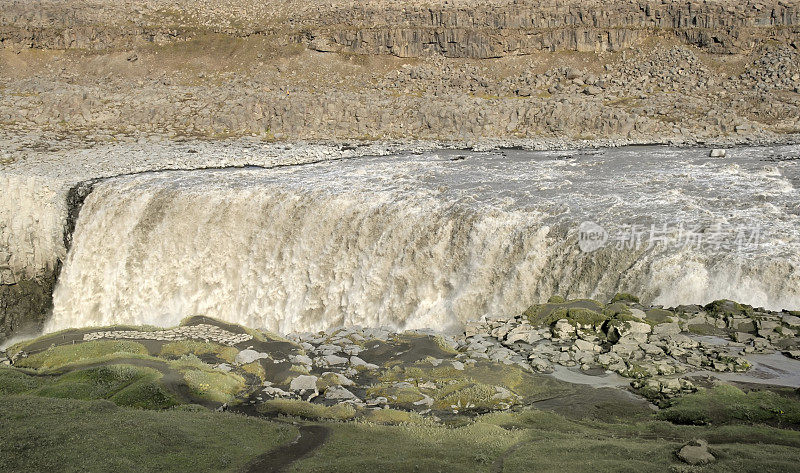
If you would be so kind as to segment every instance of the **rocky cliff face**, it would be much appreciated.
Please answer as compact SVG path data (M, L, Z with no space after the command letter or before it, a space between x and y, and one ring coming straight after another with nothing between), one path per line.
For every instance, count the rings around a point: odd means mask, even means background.
M480 59L529 54L538 51L616 51L634 47L651 38L674 39L721 53L740 52L766 40L796 42L800 31L800 10L796 2L768 1L657 2L645 0L624 2L537 2L525 0L459 3L377 2L336 2L332 5L301 6L291 1L265 9L246 1L238 10L210 2L199 7L185 2L171 5L142 1L111 5L101 2L68 6L60 2L5 0L0 15L0 44L53 49L79 48L90 49L126 48L147 43L164 43L188 40L203 32L236 36L268 35L287 42L301 42L314 50L367 54L387 54L402 57L418 57L439 54L447 57Z
M443 6L423 8L379 9L343 9L320 17L307 36L310 47L321 50L337 50L363 54L391 54L403 57L416 57L439 53L447 57L490 58L531 53L537 51L581 51L586 52L615 51L633 47L650 38L676 38L685 43L707 48L714 52L737 52L750 47L758 40L769 39L775 40L796 39L800 20L800 8L779 3L769 5L750 3L731 5L716 3L657 3L645 1L594 5L541 6L540 2L515 2L502 7L448 8Z

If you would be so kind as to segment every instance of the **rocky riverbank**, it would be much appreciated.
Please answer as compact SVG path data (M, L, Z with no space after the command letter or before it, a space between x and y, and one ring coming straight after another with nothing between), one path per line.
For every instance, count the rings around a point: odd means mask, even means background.
M545 304L532 306L524 314L468 324L463 334L449 335L425 331L395 332L387 328L339 328L317 333L291 334L284 338L201 317L190 318L179 328L165 330L152 328L117 328L69 330L10 347L5 363L21 368L50 371L93 362L93 356L142 359L157 358L180 370L192 369L219 384L198 397L208 402L245 403L266 411L299 410L311 416L348 418L369 414L370 409L387 408L418 415L472 414L534 404L550 390L565 395L578 385L627 389L667 408L675 398L723 384L797 387L800 355L800 312L775 312L721 300L705 306L682 306L670 309L642 306L634 296L620 294L607 304L591 300L565 300L555 297ZM105 352L85 358L81 353Z

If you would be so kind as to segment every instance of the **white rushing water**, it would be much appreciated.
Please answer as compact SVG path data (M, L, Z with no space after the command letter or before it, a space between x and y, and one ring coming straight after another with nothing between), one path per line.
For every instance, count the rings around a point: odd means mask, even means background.
M642 147L583 152L447 152L349 160L267 170L259 168L151 173L110 179L97 184L84 203L54 297L54 311L46 329L122 323L172 325L188 315L201 314L282 332L320 329L345 324L447 329L483 315L516 313L553 295L606 298L618 291L633 292L656 304L704 303L721 297L770 308L800 308L799 147L736 149L730 158L707 158L707 151ZM604 247L590 252L582 251L578 227L587 220L607 231Z

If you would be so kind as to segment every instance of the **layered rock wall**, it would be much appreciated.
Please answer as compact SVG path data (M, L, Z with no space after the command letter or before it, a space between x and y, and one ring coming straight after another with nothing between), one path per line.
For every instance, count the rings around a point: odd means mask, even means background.
M190 39L200 34L213 33L239 37L269 35L278 41L301 42L314 50L417 57L435 54L464 58L493 58L542 51L615 51L634 47L651 38L671 38L722 53L741 52L764 40L797 42L800 32L800 9L794 2L663 2L643 1L600 3L512 1L480 3L468 6L436 3L427 5L408 2L339 3L332 5L318 5L312 9L284 1L284 8L257 9L246 3L233 19L226 19L213 5L195 6L178 2L168 7L157 2L133 2L111 5L98 1L95 8L85 4L74 7L45 1L25 2L6 0L0 13L0 45L53 49L93 49L126 48L149 43L161 44Z

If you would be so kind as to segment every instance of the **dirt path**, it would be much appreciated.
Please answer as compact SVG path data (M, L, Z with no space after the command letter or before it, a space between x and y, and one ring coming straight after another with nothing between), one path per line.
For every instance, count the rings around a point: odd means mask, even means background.
M293 463L303 458L322 445L326 440L329 435L330 431L328 427L320 425L301 425L299 428L299 434L297 438L287 445L278 446L271 451L261 455L255 459L245 468L244 472L249 473L273 473L282 472Z

